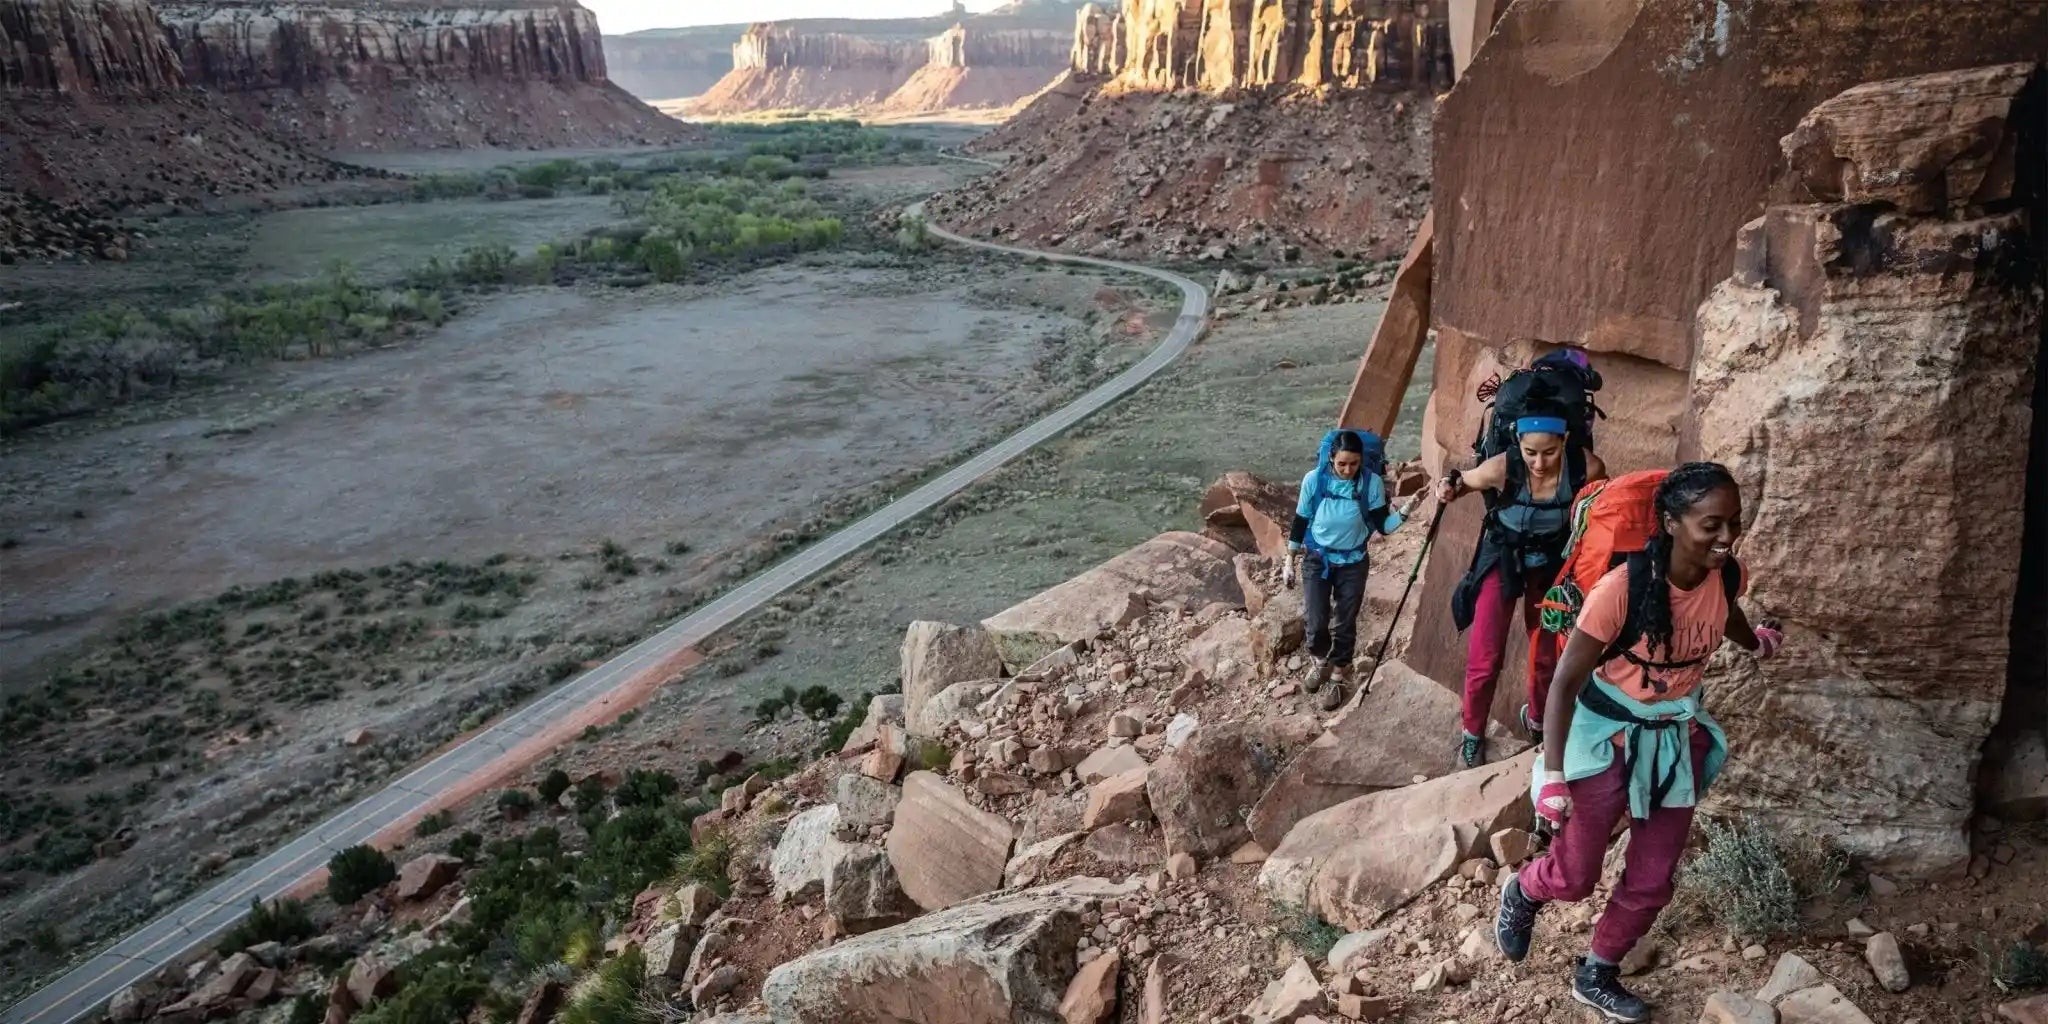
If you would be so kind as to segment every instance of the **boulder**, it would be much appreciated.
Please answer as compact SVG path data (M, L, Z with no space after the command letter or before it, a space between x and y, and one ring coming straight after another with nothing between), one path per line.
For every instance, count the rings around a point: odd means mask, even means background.
M747 931L757 923L750 919L722 914L715 915L705 926L702 935L690 954L689 962L682 979L685 986L692 986L707 975L723 958L726 951L744 941Z
M1044 840L1063 833L1080 831L1082 817L1086 804L1086 793L1077 793L1062 795L1052 795L1033 805L1024 812L1023 825L1018 841L1020 846L1033 846Z
M1382 928L1348 933L1331 946L1325 963L1331 976L1339 977L1351 974L1359 965L1355 962L1365 954L1384 943L1392 934L1390 930Z
M1255 617L1261 613L1268 596L1256 577L1266 563L1255 555L1239 554L1232 561L1237 582L1244 599L1244 604L1248 615Z
M1305 605L1302 589L1298 587L1291 589L1283 589L1265 600L1260 611L1251 618L1247 638L1254 661L1261 668L1270 672L1284 658L1302 648L1305 638Z
M885 846L905 892L924 910L937 910L1000 886L1015 835L1008 820L972 806L965 795L932 772L912 772L905 780L902 799Z
M699 937L700 928L679 922L672 922L656 929L641 947L649 976L678 982L685 977L692 952Z
M1167 857L1167 850L1157 830L1126 822L1117 822L1087 833L1083 846L1086 852L1107 867L1129 871L1154 867Z
M152 1014L152 1005L134 986L128 986L116 993L109 1002L107 1010L108 1018L118 1024L126 1024L143 1020Z
M1905 991L1911 985L1911 978L1902 952L1896 937L1890 932L1881 932L1871 937L1865 944L1865 958L1879 984L1888 991L1896 993Z
M1795 954L1787 953L1780 956L1764 986L1757 992L1755 998L1766 1003L1775 1004L1791 993L1821 984L1824 979L1820 972L1807 961Z
M744 979L741 969L735 964L723 964L713 969L691 987L691 1004L697 1007L708 1007L738 987Z
M1968 863L1973 772L2005 696L2009 662L2041 663L2038 650L2013 652L2012 638L2041 634L2042 621L2014 617L2026 504L2026 466L2042 316L2040 289L2000 269L2033 258L2039 244L2024 213L1998 203L2013 193L1999 153L2043 144L2006 116L2033 72L2008 66L1872 81L1818 105L1784 143L1794 178L1785 191L1805 198L1812 174L1838 175L1813 203L1770 206L1738 232L1734 273L1696 311L1691 423L1699 455L1728 465L1741 485L1746 528L1742 559L1754 582L1745 604L1785 619L1790 640L1771 662L1723 652L1708 679L1716 713L1742 752L1710 796L1711 810L1830 840L1875 869L1913 874L1958 870ZM1888 600L1870 602L1866 561L1871 537L1886 537Z
M1272 900L1306 907L1327 921L1352 930L1368 929L1432 884L1450 875L1462 861L1484 854L1487 837L1503 828L1528 824L1531 814L1527 792L1536 753L1532 750L1517 757L1415 785L1359 797L1309 816L1291 830L1262 866L1258 883ZM1373 836L1373 842L1358 842L1358 836Z
M901 798L901 789L861 773L848 772L840 775L834 782L833 801L838 809L838 822L842 835L850 830L864 834L871 826L891 824Z
M941 736L948 726L958 724L963 728L981 719L976 709L1003 684L1000 679L991 678L954 683L942 689L926 703L921 719L925 731L922 735Z
M1153 958L1147 969L1140 1002L1139 1024L1168 1024L1164 956Z
M1870 1018L1831 984L1823 984L1801 990L1785 997L1777 1005L1780 1024L1873 1024Z
M1252 647L1250 621L1239 617L1229 617L1217 622L1183 647L1182 659L1190 671L1199 674L1213 684L1228 687L1244 687L1254 679L1256 667ZM1268 612L1279 600L1275 598L1268 601Z
M1246 811L1254 804L1278 769L1277 758L1265 736L1244 722L1227 722L1196 727L1188 739L1153 765L1147 783L1150 806L1159 823L1169 853L1186 852L1209 858L1223 855L1243 844L1250 834L1244 824Z
M1058 1007L1061 1024L1102 1024L1113 1019L1117 1001L1119 957L1113 952L1089 961L1081 966L1070 981Z
M1297 488L1269 482L1247 472L1231 471L1211 485L1201 500L1198 510L1206 526L1226 535L1235 535L1239 529L1248 533L1252 552L1267 558L1278 559L1286 554L1287 534L1296 505Z
M1091 639L1106 627L1113 626L1130 593L1149 590L1156 603L1176 603L1194 609L1218 601L1240 606L1243 600L1231 561L1236 552L1222 542L1193 533L1170 532L1154 538L1070 580L982 621L988 629L1001 631L1026 630L1051 633L1068 642Z
M413 902L429 899L459 876L464 863L460 858L439 854L426 854L406 861L399 873L396 895L401 902Z
M1699 1024L1778 1024L1777 1011L1769 1004L1737 993L1726 991L1718 991L1709 995L1703 1007Z
M1296 958L1281 977L1268 983L1262 993L1244 1012L1252 1024L1291 1024L1327 1008L1327 1000L1311 966L1305 959Z
M847 1021L890 1021L899 1024L1049 1024L1058 1020L1079 940L1089 929L1084 916L1104 900L1132 894L1138 887L1076 877L1054 885L974 899L887 929L855 937L780 965L769 974L761 994L770 1016L781 1024L840 1024Z
M1143 758L1129 744L1101 748L1090 754L1076 766L1077 777L1085 784L1092 785L1112 776L1135 770L1144 769L1147 765Z
M1077 840L1082 839L1084 834L1080 832L1066 832L1026 846L1022 845L1006 866L1004 874L1004 887L1027 887L1036 883L1058 853Z
M323 1024L346 1024L360 1008L349 987L347 975L336 975L328 987L328 997L323 1016Z
M1447 739L1458 736L1461 702L1456 694L1397 661L1390 661L1379 667L1371 696L1348 709L1286 767L1261 796L1247 821L1253 836L1269 850L1277 849L1295 824L1317 812L1366 794L1411 785L1416 776L1440 776L1451 764ZM1513 756L1529 746L1494 723L1489 724L1489 750L1496 757Z
M679 920L685 925L691 927L702 927L724 901L716 891L705 885L693 883L679 887L675 895L678 907Z
M831 803L800 812L789 820L772 854L770 866L774 898L778 900L808 900L823 893L827 867L844 844L838 838L839 808Z
M993 637L983 628L917 620L908 626L900 651L906 729L917 736L938 735L924 717L930 701L945 689L957 683L998 678L1002 673L1002 659Z
M860 767L860 774L884 784L893 783L901 772L908 757L911 739L905 728L889 724L878 726L872 748L863 756Z
M1103 780L1090 788L1088 802L1083 814L1082 828L1092 830L1113 822L1150 820L1152 816L1147 791L1150 768L1137 768Z
M516 1024L550 1024L565 1003L566 991L561 981L551 977L543 977L523 1002L516 1020Z
M1997 1010L1998 1018L2011 1024L2048 1024L2048 995L2038 995L2027 998L2001 1003Z
M205 983L184 998L165 1007L160 1012L161 1016L174 1017L186 1013L197 1013L208 1016L215 1015L226 1008L231 1001L243 995L264 971L269 971L256 958L243 951L227 958Z
M875 741L879 727L884 724L904 726L904 695L899 693L877 695L872 698L862 723L851 733L841 749L841 753L852 753Z
M377 1000L391 995L397 988L397 964L373 955L365 955L354 962L346 978L347 991L356 1007L367 1007Z
M880 848L862 843L841 843L831 852L824 883L825 908L847 934L860 934L899 923L915 915L918 909L904 893L887 853Z

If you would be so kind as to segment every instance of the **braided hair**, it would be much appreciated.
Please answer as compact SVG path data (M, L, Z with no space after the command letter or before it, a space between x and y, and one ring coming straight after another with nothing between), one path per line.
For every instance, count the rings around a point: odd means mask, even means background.
M1633 611L1645 642L1645 650L1652 658L1671 657L1674 631L1668 582L1674 541L1667 526L1668 520L1677 519L1715 490L1737 487L1731 472L1717 462L1689 462L1671 471L1657 488L1654 500L1658 529L1644 549L1652 575L1646 587L1632 588L1641 594L1640 603Z

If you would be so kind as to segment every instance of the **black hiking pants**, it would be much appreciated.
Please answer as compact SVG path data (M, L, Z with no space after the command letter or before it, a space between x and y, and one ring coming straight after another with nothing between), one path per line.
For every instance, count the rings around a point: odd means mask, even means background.
M1348 667L1353 659L1356 646L1358 617L1365 590L1368 566L1367 560L1328 567L1328 579L1324 578L1324 564L1320 556L1312 552L1304 555L1301 581L1304 593L1307 649L1311 655L1325 660L1335 667Z

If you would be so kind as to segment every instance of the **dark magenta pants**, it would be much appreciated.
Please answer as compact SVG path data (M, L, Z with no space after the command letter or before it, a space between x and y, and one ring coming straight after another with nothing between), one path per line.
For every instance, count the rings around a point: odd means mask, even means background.
M1524 574L1524 594L1509 593L1497 567L1483 579L1477 599L1472 623L1467 632L1467 664L1463 692L1462 728L1468 735L1483 736L1503 664L1515 605L1520 598L1524 628L1534 633L1541 625L1539 604L1548 590L1549 580L1538 574ZM1556 647L1546 642L1533 652L1530 683L1531 716L1540 720L1556 658Z
M1595 928L1590 950L1601 958L1617 964L1648 931L1673 896L1676 868L1686 845L1694 814L1693 806L1654 808L1647 819L1631 820L1624 872ZM1534 900L1576 902L1590 896L1599 881L1602 865L1615 824L1629 812L1622 758L1618 750L1613 764L1603 773L1569 783L1573 808L1545 855L1524 867L1518 875L1523 892ZM1712 740L1706 729L1690 725L1690 745L1696 779L1702 772Z

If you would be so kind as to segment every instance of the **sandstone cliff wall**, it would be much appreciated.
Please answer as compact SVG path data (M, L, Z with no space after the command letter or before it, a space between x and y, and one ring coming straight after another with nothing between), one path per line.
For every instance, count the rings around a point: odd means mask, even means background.
M1115 12L1091 4L1079 13L1069 63L1077 74L1115 77L1124 87L1143 89L1197 88L1210 91L1270 85L1446 89L1452 82L1447 4L1441 0L1125 0Z
M733 49L733 70L687 107L692 114L719 115L778 109L847 109L894 113L930 112L960 108L1006 107L1038 93L1060 74L1069 60L1070 41L1062 32L1024 27L983 29L962 22L926 38L908 38L814 31L793 23L761 23L750 27Z
M320 149L377 149L456 145L597 145L677 138L684 130L609 83L595 17L572 0L477 0L468 4L417 0L334 0L324 3L163 0L0 0L0 86L16 96L162 98L182 88L210 92L206 106L221 108L259 129ZM119 108L90 115L120 117Z
M1480 381L1558 342L1590 347L1608 381L1598 449L1617 472L1670 462L1679 455L1695 353L1695 312L1732 264L1739 228L1768 202L1785 157L1778 143L1813 106L1860 82L2036 57L2048 51L2048 8L2017 1L1950 6L1871 4L1840 0L1797 5L1651 0L1644 3L1521 2L1509 8L1437 115L1435 151L1435 382L1422 447L1432 469L1465 464L1482 409L1473 395ZM1465 638L1453 632L1446 608L1479 530L1479 503L1465 501L1448 512L1423 586L1411 664L1448 686L1457 686L1465 665ZM1506 723L1526 696L1518 642L1494 711Z
M112 95L158 94L185 85L179 60L155 11L146 0L10 0L0 3L0 90Z

